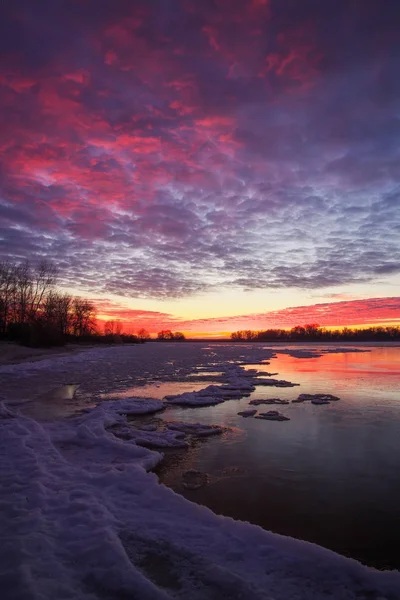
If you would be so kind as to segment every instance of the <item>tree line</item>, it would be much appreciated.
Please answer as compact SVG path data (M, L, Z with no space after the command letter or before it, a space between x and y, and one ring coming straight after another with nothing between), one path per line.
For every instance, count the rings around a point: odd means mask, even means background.
M55 266L49 262L44 260L35 265L27 261L20 264L6 261L0 262L0 337L4 339L13 340L32 345L51 345L63 343L67 337L80 338L96 333L96 312L94 304L86 298L75 297L61 291L56 287L58 274Z
M173 332L170 330L163 330L157 333L157 340L160 341L184 341L185 337L183 333L181 332Z
M82 341L94 343L142 343L151 339L149 332L142 327L136 335L123 333L123 324L118 320L110 320L103 323L103 333L100 333L95 304L89 299L71 295L62 291L57 287L58 275L56 266L51 262L44 260L36 264L26 261L19 263L4 261L0 262L0 339L13 341L32 346L43 346L62 345L67 342ZM160 341L182 341L186 337L180 332L173 332L169 330L161 330L156 337Z
M285 342L336 342L347 341L356 342L379 341L400 341L400 327L394 326L374 326L366 328L354 328L344 327L340 329L330 330L313 323L313 324L298 325L289 330L281 329L270 329L262 331L242 330L231 333L231 341Z

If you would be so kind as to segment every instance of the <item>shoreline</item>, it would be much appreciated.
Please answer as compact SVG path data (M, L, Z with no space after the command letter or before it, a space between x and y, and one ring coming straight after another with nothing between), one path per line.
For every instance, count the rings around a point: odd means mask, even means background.
M45 348L37 348L20 345L14 342L0 341L0 367L14 365L32 363L51 358L55 358L69 355L73 355L78 353L97 348L103 348L110 347L113 345L105 345L90 344L86 345L76 344L67 344L64 346L56 346Z

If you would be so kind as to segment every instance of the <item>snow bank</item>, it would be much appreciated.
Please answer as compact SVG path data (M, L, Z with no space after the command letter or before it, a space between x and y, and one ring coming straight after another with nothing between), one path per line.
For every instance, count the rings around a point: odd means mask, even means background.
M269 533L256 526L215 515L208 509L191 503L159 483L155 475L145 471L160 460L160 454L137 446L132 440L120 440L106 429L116 422L123 421L128 406L121 404L113 410L107 403L80 417L49 424L41 424L31 419L15 415L4 407L0 407L0 478L1 492L0 515L0 584L3 598L8 600L65 599L85 600L127 598L146 600L186 599L197 600L221 598L263 600L369 600L383 598L394 600L400 598L400 574L396 572L379 572L314 545Z

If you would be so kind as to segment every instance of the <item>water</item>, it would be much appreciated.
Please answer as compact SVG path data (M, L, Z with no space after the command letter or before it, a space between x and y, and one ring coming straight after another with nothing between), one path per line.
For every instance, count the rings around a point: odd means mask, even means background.
M132 386L125 390L109 393L101 394L101 399L107 400L114 399L119 399L135 397L163 399L165 396L182 394L188 392L198 391L211 384L218 384L218 382L195 382L191 381L187 382L178 382L166 382L154 383L141 386Z
M189 452L179 454L179 461L168 458L160 471L161 480L191 500L206 505L217 513L252 522L272 531L311 541L378 567L400 567L397 549L400 531L400 348L373 348L367 353L328 354L319 358L301 359L283 355L271 360L270 370L279 372L279 378L299 383L301 387L279 389L260 387L248 398L205 408L179 409L164 414L165 419L218 424L233 428L232 432L193 447ZM249 399L275 397L292 399L303 393L325 392L339 396L341 401L329 405L293 404L275 408L292 419L284 423L240 418L236 413L247 407ZM191 467L210 474L210 485L195 491L185 490L181 484L181 473ZM260 412L276 407L258 406Z

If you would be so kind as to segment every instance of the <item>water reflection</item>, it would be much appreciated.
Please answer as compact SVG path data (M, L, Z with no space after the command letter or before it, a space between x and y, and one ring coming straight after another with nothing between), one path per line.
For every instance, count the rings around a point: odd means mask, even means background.
M210 440L208 444L192 451L190 458L190 468L208 472L211 477L211 485L189 493L179 487L174 469L161 474L162 480L190 499L208 506L218 513L253 522L273 531L313 541L376 566L400 567L400 560L392 550L400 536L400 479L399 475L400 449L400 350L396 348L375 348L370 353L344 354L325 354L318 358L297 358L281 354L271 361L271 370L279 372L279 378L300 383L302 387L281 389L260 387L248 398L211 407L187 410L175 409L173 419L221 425L241 429L244 435L237 437ZM238 411L248 408L249 399L275 397L291 400L300 393L329 393L341 397L340 401L328 405L294 404L278 408L292 420L283 423L246 419L237 416ZM230 466L235 468L235 475L220 475Z
M161 399L168 395L174 395L201 390L207 385L215 384L218 385L216 381L207 381L206 385L203 380L198 382L193 381L173 382L153 382L153 383L141 386L132 386L127 389L99 395L101 399L117 399L133 397L141 397Z
M69 383L53 389L33 399L32 403L24 406L24 414L39 420L49 420L67 417L75 413L78 409L79 405L79 401L75 401L75 395L80 384L73 384Z

